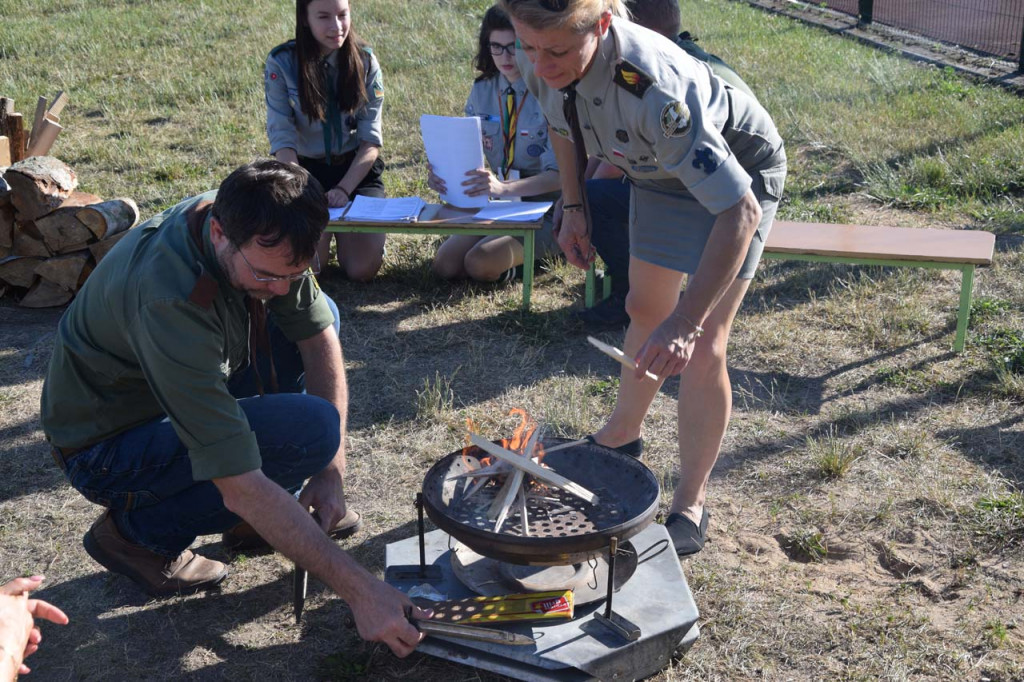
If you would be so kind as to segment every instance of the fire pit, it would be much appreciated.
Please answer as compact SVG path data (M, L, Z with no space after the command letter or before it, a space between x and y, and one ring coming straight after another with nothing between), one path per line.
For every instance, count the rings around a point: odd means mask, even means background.
M606 550L613 536L622 542L644 529L653 519L658 506L659 484L653 473L638 460L606 447L588 443L548 453L543 459L544 466L597 495L597 501L591 504L560 488L536 486L535 493L526 495L526 524L520 514L512 518L498 531L486 512L502 489L497 483L484 487L472 497L465 497L473 481L458 476L483 466L479 460L485 453L475 447L450 453L430 468L423 481L423 497L426 513L437 526L481 555L517 564L540 565L562 565L584 562L595 553ZM569 441L565 439L545 439L542 444L547 450Z
M526 413L518 435L500 446L472 434L472 446L445 456L429 469L415 503L419 514L418 536L387 544L385 580L402 591L451 604L480 595L499 597L514 594L572 590L576 607L572 620L500 624L503 630L529 637L534 643L525 647L432 635L422 642L418 651L522 680L562 682L643 678L665 668L674 652L688 648L698 636L697 610L665 527L652 523L659 502L658 478L638 460L590 442L543 439L526 428ZM440 528L427 533L424 523L424 513Z

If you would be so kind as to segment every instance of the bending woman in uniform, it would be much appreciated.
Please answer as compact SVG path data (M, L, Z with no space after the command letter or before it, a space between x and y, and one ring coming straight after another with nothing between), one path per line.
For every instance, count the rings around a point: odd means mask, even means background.
M731 414L731 388L725 359L730 327L754 274L781 195L786 171L784 147L770 117L752 97L730 87L665 37L626 21L620 0L503 0L520 42L519 67L554 129L567 131L552 140L561 173L564 204L558 240L571 263L584 268L593 260L584 195L574 173L577 144L621 169L631 183L629 290L626 304L630 319L623 350L638 361L636 370L623 370L617 404L608 422L593 437L597 442L639 456L641 424L664 378L680 374L678 413L680 476L666 525L680 557L702 550L707 530L706 487ZM647 370L661 378L657 381L644 378ZM679 295L684 276L689 276L685 291Z
M542 196L556 192L559 187L559 177L547 135L547 123L536 100L527 91L516 63L514 32L506 14L497 7L491 7L485 14L481 24L475 66L480 74L475 80L465 107L466 116L480 116L485 157L492 171L484 168L469 171L463 185L470 196L488 195L500 199L521 198L538 201L555 199L558 195ZM515 267L523 263L523 245L519 238L507 236L485 237L457 234L447 239L438 250L433 265L434 272L446 279L468 278L489 282L513 278ZM548 215L536 239L537 258L558 252L551 228L552 222ZM427 185L441 194L448 189L442 179L430 172Z
M266 63L265 88L267 107L267 131L271 152L279 161L297 164L308 170L324 187L330 207L343 207L357 194L384 198L385 192L381 176L385 165L380 158L383 91L380 67L374 55L353 30L349 0L296 0L296 38L271 50ZM356 281L370 281L382 265L385 234L336 234L338 261L346 276ZM326 233L317 249L320 263L327 265L331 233Z

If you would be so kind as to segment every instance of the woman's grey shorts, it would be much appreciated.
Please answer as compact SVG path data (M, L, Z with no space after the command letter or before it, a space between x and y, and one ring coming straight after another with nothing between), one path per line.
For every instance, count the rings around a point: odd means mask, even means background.
M709 212L685 189L664 189L648 186L632 185L630 206L630 249L632 257L672 270L692 274L696 271L716 217ZM772 156L756 167L748 170L752 178L751 188L762 209L762 219L752 240L738 275L738 279L751 279L757 267L783 191L786 174L785 154L781 153Z

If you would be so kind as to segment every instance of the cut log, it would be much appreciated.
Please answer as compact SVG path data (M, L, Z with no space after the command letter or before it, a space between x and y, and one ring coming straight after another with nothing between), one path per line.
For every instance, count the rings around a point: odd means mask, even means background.
M25 153L27 134L23 126L23 119L22 114L14 113L7 115L6 119L5 134L9 139L12 163L17 163L25 158Z
M114 236L91 244L87 246L97 264L101 261L118 242L124 237L130 233L122 232Z
M35 272L38 276L72 292L77 291L82 273L91 257L88 249L47 259L38 265Z
M0 168L5 168L11 165L12 161L11 157L10 140L6 135L0 135Z
M28 229L31 223L18 225L14 231L13 246L13 253L19 256L34 257L41 257L45 258L51 256L52 252L46 246L42 238L34 235L34 229Z
M54 252L67 252L70 245L87 244L94 240L94 234L76 217L79 211L98 197L86 193L74 192L60 207L50 213L35 220L35 226L49 248Z
M62 126L46 117L42 122L40 126L35 140L26 151L26 157L44 156L48 154L52 147L57 137L63 129Z
M37 138L38 137L39 129L45 117L47 109L47 101L45 97L40 96L37 101L37 105L33 119L31 130L29 137L29 146L31 147Z
M0 280L12 286L26 288L30 287L36 280L35 268L43 261L39 258L22 257L14 256L0 261Z
M39 279L19 301L20 306L36 308L60 306L70 301L75 294L45 279Z
M18 214L18 219L24 221L33 220L50 212L59 207L71 194L77 186L77 177L74 171L64 163L52 157L36 156L16 163L7 170L4 177L12 189L12 202Z
M102 239L130 229L139 220L139 210L133 199L127 198L118 198L85 207L77 213L78 219L89 228L98 239Z
M10 248L13 244L14 216L14 212L13 207L7 206L0 206L0 247Z

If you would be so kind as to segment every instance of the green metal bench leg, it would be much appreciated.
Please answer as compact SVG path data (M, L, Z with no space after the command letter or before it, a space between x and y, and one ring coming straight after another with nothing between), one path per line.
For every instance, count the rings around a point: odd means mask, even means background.
M610 296L611 292L612 279L606 270L604 275L602 279L603 283L602 299L606 299Z
M524 259L523 282L523 310L529 312L534 273L535 247L535 231L531 230L524 235Z
M957 327L954 345L954 351L959 353L964 349L971 305L973 286L973 280L975 267L972 265L962 267L962 282Z

